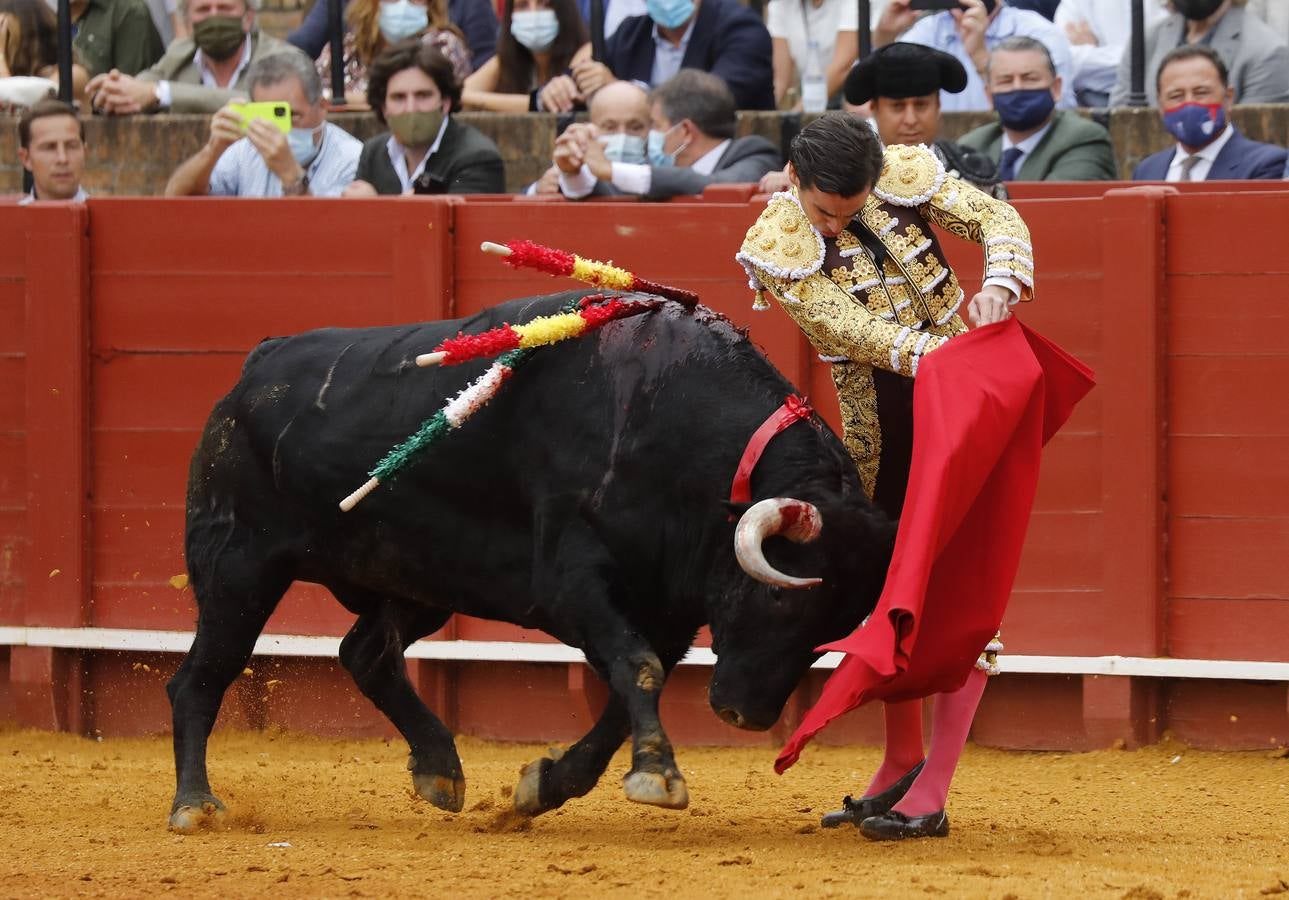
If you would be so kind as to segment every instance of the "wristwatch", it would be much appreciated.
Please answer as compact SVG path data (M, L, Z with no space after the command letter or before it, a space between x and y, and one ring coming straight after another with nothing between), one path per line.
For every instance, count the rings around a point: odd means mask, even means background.
M308 194L309 182L307 171L302 171L301 176L295 181L289 184L283 184L282 190L285 197L298 196L304 196Z

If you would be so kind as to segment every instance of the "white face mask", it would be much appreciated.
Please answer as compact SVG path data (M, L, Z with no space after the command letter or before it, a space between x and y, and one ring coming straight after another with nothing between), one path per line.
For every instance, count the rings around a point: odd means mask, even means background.
M551 9L519 11L513 12L510 30L516 41L530 50L538 52L548 49L559 34L559 24L555 11Z
M603 145L606 158L613 162L619 162L637 164L644 164L647 158L645 138L628 134L624 132L620 132L599 136L598 140Z

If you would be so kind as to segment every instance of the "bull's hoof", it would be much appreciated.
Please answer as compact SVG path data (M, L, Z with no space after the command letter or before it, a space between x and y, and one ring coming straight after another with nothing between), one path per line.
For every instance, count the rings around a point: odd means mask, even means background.
M551 764L564 756L565 752L562 748L548 748L546 756L523 766L520 771L520 778L513 793L513 806L516 811L529 816L536 816L555 807L543 804L540 798L540 789L542 781Z
M419 795L436 807L451 812L460 812L463 808L465 800L465 777L450 778L425 774L412 773L414 788Z
M176 803L169 817L168 826L171 831L184 834L191 834L203 828L221 826L226 816L225 806L217 798L209 797L188 803Z
M634 802L672 809L685 809L689 801L686 784L679 772L669 769L666 774L646 772L633 772L624 777L624 788L627 798Z

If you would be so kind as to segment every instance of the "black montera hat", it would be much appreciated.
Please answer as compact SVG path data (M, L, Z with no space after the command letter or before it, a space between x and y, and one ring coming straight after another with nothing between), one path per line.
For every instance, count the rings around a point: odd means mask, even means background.
M895 42L875 50L853 67L847 76L843 89L845 99L851 104L862 104L876 97L901 98L927 95L943 89L951 93L960 93L967 85L967 74L965 68L957 58L939 50L915 43Z

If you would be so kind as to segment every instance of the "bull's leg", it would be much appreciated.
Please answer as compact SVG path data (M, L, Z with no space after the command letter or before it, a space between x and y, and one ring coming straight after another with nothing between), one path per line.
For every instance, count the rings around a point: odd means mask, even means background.
M272 576L243 553L229 549L208 572L194 572L193 585L200 609L194 644L166 688L172 705L177 790L169 818L170 829L190 833L204 824L222 818L225 806L210 790L206 762L206 745L227 689L248 663L256 640L290 582L290 577Z
M389 602L377 602L370 612L361 614L341 644L340 659L362 692L395 726L408 742L410 750L409 765L416 793L437 807L457 813L464 807L465 782L458 753L451 732L422 702L408 679L404 651L414 641L441 628L450 616L450 612L420 607L406 609Z
M562 753L541 758L523 767L514 795L514 807L527 815L536 815L562 806L567 800L584 795L594 787L614 754L629 732L630 726L625 703L616 694L611 694L605 708L588 733Z

